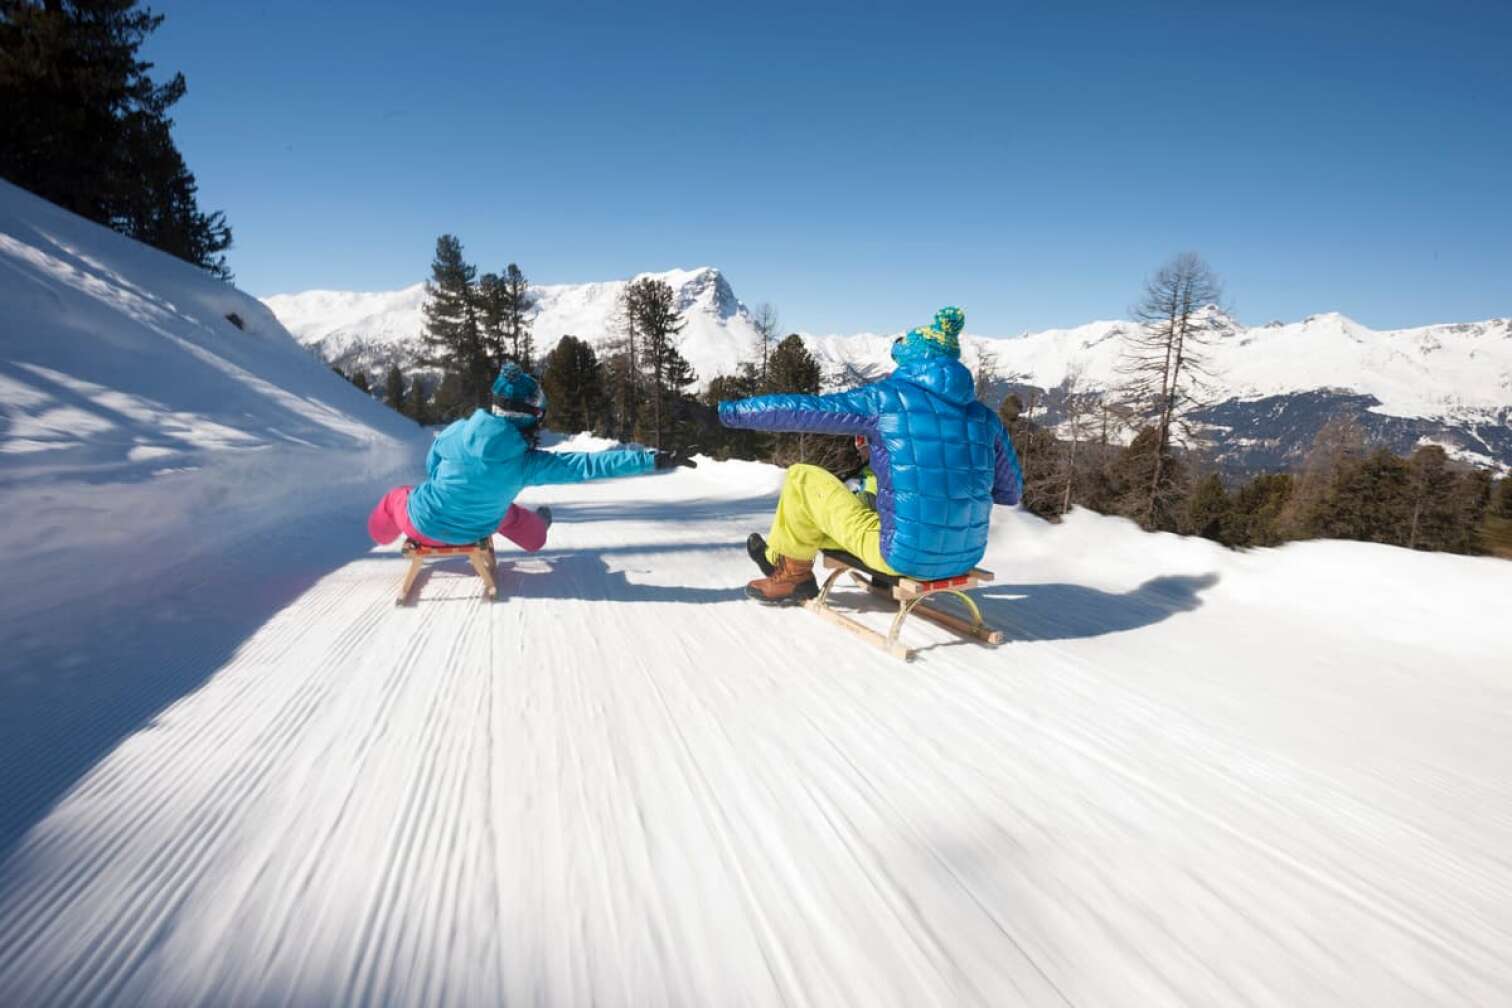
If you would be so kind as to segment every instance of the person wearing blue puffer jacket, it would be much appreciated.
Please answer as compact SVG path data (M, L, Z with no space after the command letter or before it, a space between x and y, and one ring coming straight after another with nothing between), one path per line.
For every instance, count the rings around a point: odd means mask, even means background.
M766 604L794 604L818 595L811 565L819 549L847 551L876 571L928 580L959 575L976 565L985 551L992 505L1018 505L1022 494L1022 473L1011 439L996 414L975 398L973 375L959 362L964 313L954 306L940 309L929 326L916 328L894 341L891 353L897 367L886 379L851 390L827 395L775 394L719 403L719 417L725 426L757 430L851 435L866 438L876 483L875 510L868 508L835 477L822 468L803 464L789 466L768 538L752 535L747 548L765 576L747 584L747 596Z
M641 450L613 450L588 453L543 451L534 447L548 403L538 381L513 363L506 363L492 386L492 405L450 425L437 436L426 461L427 479L416 487L396 487L387 493L368 518L369 535L381 545L404 535L424 545L460 545L474 543L496 532L532 552L543 546L550 513L542 509L529 512L513 503L524 487L636 475L673 466L695 466L696 462L678 453Z

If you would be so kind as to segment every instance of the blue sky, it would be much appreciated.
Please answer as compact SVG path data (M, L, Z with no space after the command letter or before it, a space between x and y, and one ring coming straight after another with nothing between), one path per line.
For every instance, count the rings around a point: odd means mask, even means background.
M1175 251L1199 251L1223 278L1237 314L1251 324L1336 309L1377 328L1512 315L1512 2L1488 2L944 4L552 4L267 2L254 5L172 0L152 4L168 18L146 48L160 75L182 69L190 91L175 111L177 139L200 183L202 206L226 210L237 240L230 259L240 286L258 295L315 288L379 290L404 286L426 275L437 234L453 232L484 271L515 261L537 282L581 282L694 265L719 265L743 300L776 304L786 326L827 333L917 325L944 302L965 306L970 330L995 335L1125 315L1147 274Z

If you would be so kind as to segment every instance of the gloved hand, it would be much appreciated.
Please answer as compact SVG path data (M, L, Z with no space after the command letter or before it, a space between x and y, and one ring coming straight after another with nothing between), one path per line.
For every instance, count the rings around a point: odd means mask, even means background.
M682 467L695 468L697 464L691 457L677 450L654 450L654 464L657 472L675 467Z

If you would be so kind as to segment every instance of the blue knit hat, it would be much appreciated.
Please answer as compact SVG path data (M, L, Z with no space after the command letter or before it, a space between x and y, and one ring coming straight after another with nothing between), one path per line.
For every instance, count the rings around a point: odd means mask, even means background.
M896 362L920 361L941 356L958 359L960 355L959 335L964 327L965 315L959 307L948 306L937 310L929 326L914 328L894 343L891 354Z
M491 388L493 413L508 420L517 427L529 429L538 425L547 408L547 398L538 381L513 362L506 362L501 369Z

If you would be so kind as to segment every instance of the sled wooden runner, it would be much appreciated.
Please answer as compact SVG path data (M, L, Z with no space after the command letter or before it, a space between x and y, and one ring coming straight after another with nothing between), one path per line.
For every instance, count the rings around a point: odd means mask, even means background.
M407 538L401 552L409 559L409 564L395 605L403 606L415 604L411 596L424 561L459 555L465 555L484 584L483 602L493 601L497 596L497 585L495 579L496 560L491 535L472 544L449 546L434 546L424 545Z
M1002 644L1004 634L986 624L976 603L966 592L994 579L992 572L976 568L957 576L932 580L924 580L875 572L849 553L826 551L822 554L824 567L830 571L817 597L805 603L806 608L905 661L913 657L915 651L899 641L900 630L911 614L941 626L960 636L991 645ZM898 608L888 633L884 635L837 611L829 605L829 597L838 580L847 573L861 586L877 596L897 601ZM967 620L929 604L926 600L938 594L952 594L961 601L972 619Z

